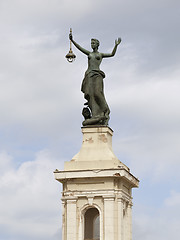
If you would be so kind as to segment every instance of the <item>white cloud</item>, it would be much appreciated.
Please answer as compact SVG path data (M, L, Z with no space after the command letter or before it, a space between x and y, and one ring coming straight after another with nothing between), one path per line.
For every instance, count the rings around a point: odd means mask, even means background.
M147 205L140 205L136 202L135 211L133 217L133 228L134 238L150 240L150 239L161 240L178 239L180 236L179 230L180 218L179 219L180 211L180 196L179 192L175 191L171 191L170 196L167 197L164 202L162 202L160 206L157 209L157 207L146 204ZM152 197L156 199L159 196L155 194ZM161 189L159 189L160 193Z
M160 72L158 76L151 76L143 81L142 82L141 75L139 80L136 73L134 77L131 73L133 81L131 81L130 72L127 73L128 78L126 78L127 82L121 83L117 87L110 90L109 96L113 110L112 117L116 118L116 122L112 120L119 132L115 137L114 148L122 158L121 161L124 161L123 156L127 161L127 158L131 168L135 170L139 177L147 176L152 177L157 181L166 176L166 174L174 174L169 171L169 165L177 170L180 168L179 160L180 152L179 146L180 138L180 114L178 110L180 101L179 91L180 87L179 78L179 72L173 72L165 77L163 72Z
M1 174L5 172L3 171L9 171L13 168L12 163L12 157L9 155L4 151L3 150L0 154L0 172Z
M56 183L53 174L56 167L62 168L63 162L54 159L47 150L38 152L35 160L22 163L17 169L12 167L13 158L2 152L0 156L1 171L3 171L0 178L0 189L1 193L0 200L1 203L0 208L1 215L0 216L0 225L7 229L5 235L16 236L17 239L49 239L57 233L61 225L60 221L61 217L60 208L61 210L60 196L61 198L60 184Z
M173 191L172 189L171 194L166 200L165 198L165 206L169 207L173 207L175 208L179 207L179 211L180 209L180 192L178 192L174 190Z

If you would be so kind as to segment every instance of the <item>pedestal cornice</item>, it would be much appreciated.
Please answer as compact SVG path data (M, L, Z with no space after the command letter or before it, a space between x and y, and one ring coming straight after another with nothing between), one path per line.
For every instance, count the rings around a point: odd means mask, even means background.
M126 181L133 187L138 187L139 185L139 180L130 173L130 172L123 168L119 168L121 169L103 169L85 170L67 171L62 171L56 170L54 173L56 181L57 179L59 182L63 182L68 180L69 179L76 179L101 178L111 178L120 179L120 178Z

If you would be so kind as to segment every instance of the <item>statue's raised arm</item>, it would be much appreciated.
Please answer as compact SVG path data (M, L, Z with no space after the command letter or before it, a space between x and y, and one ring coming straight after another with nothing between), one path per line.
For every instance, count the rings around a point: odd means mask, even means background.
M69 35L69 38L76 48L80 50L82 52L87 55L89 55L90 52L87 50L83 48L77 43L73 40L73 37L71 32Z
M102 53L102 58L113 57L115 54L117 50L118 45L121 43L121 38L117 38L119 39L115 40L115 45L112 51L112 53Z

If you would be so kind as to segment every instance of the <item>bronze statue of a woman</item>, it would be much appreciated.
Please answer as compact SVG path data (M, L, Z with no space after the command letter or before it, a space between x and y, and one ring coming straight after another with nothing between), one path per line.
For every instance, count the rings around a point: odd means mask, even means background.
M83 48L77 43L73 40L72 32L71 34L70 32L69 37L69 38L76 47L78 49L82 52L88 56L88 69L86 70L84 78L82 83L81 90L84 94L84 98L88 101L83 105L87 105L87 107L83 108L83 109L82 113L85 119L82 124L84 125L82 126L91 125L108 125L110 110L107 103L104 95L103 82L103 78L105 78L105 76L104 72L99 69L100 65L103 58L113 57L115 55L117 48L121 41L120 37L116 40L115 41L115 45L113 49L112 53L102 53L98 52L99 42L97 39L91 39L91 46L93 51L91 52Z

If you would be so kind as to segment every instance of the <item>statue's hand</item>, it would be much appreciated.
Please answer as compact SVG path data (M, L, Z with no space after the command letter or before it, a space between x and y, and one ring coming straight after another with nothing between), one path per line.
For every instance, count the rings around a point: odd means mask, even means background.
M121 42L121 38L117 38L119 39L115 40L115 45L117 45L118 46Z
M69 35L69 39L72 40L73 40L73 37L71 32Z

